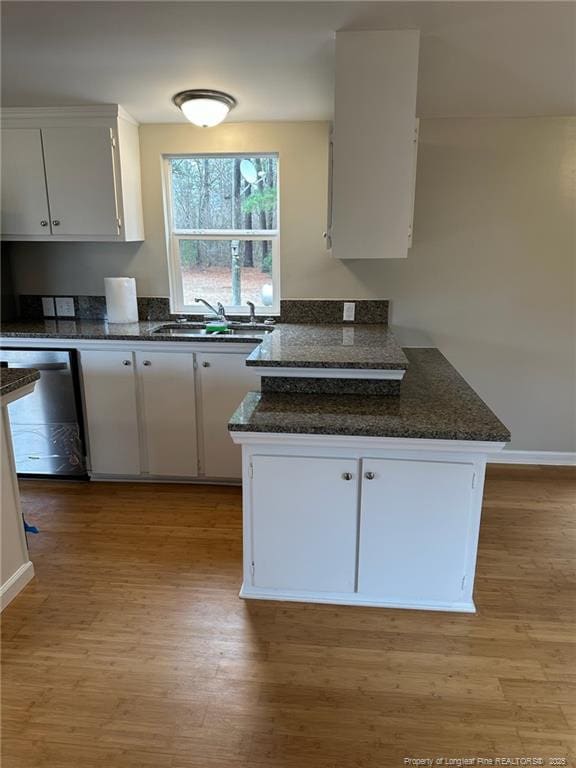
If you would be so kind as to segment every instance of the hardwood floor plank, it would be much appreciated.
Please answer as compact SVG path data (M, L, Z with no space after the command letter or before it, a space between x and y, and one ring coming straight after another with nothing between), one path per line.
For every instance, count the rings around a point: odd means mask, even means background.
M576 472L570 468L494 466L488 470L478 564L475 615L390 610L238 600L241 577L241 492L236 487L31 481L21 484L26 519L41 530L29 540L37 576L2 614L2 764L12 768L390 768L404 765L404 757L522 756L563 757L574 766L576 722Z

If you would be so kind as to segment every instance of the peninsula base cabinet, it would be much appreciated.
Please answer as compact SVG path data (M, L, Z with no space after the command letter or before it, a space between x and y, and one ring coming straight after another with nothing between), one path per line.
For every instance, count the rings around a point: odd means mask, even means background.
M248 391L259 388L259 378L244 365L251 348L244 347L243 351L199 353L190 345L177 344L171 350L131 346L113 349L83 349L79 352L89 458L90 473L96 480L104 478L210 480L241 480L241 449L233 443L227 431L227 422Z
M255 456L252 460L252 512L251 516L252 550L250 568L253 585L258 588L326 592L354 592L356 575L356 558L358 473L357 462L348 459L322 458L309 459L299 457Z
M240 595L247 598L475 612L472 596L480 519L486 454L477 452L473 444L381 438L354 438L307 435L267 435L233 432L233 438L244 446L244 581ZM425 451L417 447L421 442L429 444Z

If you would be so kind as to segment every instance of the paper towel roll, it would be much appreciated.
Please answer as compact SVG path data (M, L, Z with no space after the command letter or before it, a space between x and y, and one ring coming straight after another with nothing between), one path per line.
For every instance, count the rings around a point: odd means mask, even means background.
M104 278L107 313L107 319L109 323L132 323L138 321L138 312L136 290L136 283L134 278L122 277L115 278Z

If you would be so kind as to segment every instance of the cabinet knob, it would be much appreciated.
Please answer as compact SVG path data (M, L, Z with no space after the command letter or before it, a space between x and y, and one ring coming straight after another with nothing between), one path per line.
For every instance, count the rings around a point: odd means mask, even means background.
M352 473L348 472L344 472L342 475L342 479L346 481L349 481L353 479L353 477Z
M123 360L123 365L125 366L129 366L131 365L131 361L129 360Z
M143 360L143 365L146 366L151 366L151 361L149 360L145 360L144 362Z
M375 473L371 471L367 471L364 475L365 479L369 480L373 480L375 477Z
M52 225L55 226L59 226L61 221L56 219L52 221Z
M46 220L41 220L40 224L42 228L43 227L47 227L48 225L48 221Z
M210 367L210 363L208 361L204 361L203 363L202 361L202 367L206 368Z

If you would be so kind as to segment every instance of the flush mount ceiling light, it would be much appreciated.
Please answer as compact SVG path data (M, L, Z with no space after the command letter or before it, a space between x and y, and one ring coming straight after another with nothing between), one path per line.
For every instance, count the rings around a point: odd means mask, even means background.
M236 106L236 100L228 94L219 91L202 89L181 91L172 98L173 103L180 109L188 120L199 127L214 127L223 121L230 110Z

